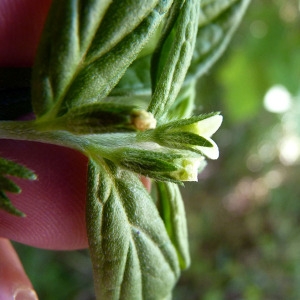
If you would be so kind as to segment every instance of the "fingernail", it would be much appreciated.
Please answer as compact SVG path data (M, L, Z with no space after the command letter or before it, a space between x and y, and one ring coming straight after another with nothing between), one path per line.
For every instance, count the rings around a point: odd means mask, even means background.
M14 300L38 300L37 294L36 293L33 289L27 288L20 288L16 290L14 294Z

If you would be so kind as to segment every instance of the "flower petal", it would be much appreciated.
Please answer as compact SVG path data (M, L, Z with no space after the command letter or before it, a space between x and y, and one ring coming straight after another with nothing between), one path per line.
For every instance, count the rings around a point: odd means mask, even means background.
M213 146L214 147L207 147L197 146L197 150L198 149L207 157L211 159L218 159L219 155L219 150L217 145L213 140L208 138L208 139Z
M214 115L214 116L207 118L198 122L197 125L197 134L204 137L210 137L218 130L221 125L223 118L221 115Z
M175 162L180 165L179 169L178 170L171 173L171 175L174 179L184 181L198 181L198 169L205 163L203 157L192 158L190 157L191 158L180 159Z

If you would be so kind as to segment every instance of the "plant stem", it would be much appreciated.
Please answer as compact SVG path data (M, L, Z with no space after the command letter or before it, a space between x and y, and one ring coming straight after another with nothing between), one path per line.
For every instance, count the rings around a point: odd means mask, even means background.
M39 142L51 144L68 147L78 150L81 152L86 153L85 149L87 148L89 142L79 136L77 136L66 131L58 131L60 130L52 131L46 131L40 130L41 126L35 121L0 121L0 139L22 140Z
M29 121L0 121L0 139L7 139L29 141L39 142L57 145L71 148L81 152L90 158L94 158L97 162L100 158L113 159L112 155L113 149L122 146L126 146L134 144L136 141L136 133L121 133L91 134L77 135L65 130L61 130L51 129L51 124L44 122L39 122L33 120Z

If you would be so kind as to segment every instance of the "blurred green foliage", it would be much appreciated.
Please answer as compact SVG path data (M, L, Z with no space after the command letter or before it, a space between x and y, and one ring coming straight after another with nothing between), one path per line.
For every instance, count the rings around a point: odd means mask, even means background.
M33 284L40 299L47 300L72 300L90 300L95 299L95 295L93 286L92 267L90 259L87 250L73 251L52 251L39 249L30 247L16 243L13 243L19 255L25 269Z
M186 184L182 190L187 212L190 246L192 261L191 267L183 273L174 293L174 299L207 300L265 300L300 299L300 170L299 166L300 144L300 84L300 29L299 4L297 0L254 0L249 9L239 29L224 56L198 83L197 108L198 112L222 111L225 120L221 130L214 137L220 147L221 156L219 160L210 162L199 178L199 184ZM16 245L26 270L34 284L41 299L68 299L83 300L94 299L92 281L91 265L86 251L70 252L55 252L35 249L20 245ZM284 86L289 92L293 101L290 109L280 114L275 114L266 110L263 105L264 96L271 87L279 84Z

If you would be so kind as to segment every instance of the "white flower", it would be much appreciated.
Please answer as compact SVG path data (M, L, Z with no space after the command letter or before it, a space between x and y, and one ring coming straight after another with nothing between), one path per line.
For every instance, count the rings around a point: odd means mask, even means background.
M204 119L192 124L184 126L183 130L186 131L196 134L203 137L207 140L212 144L212 147L197 146L193 146L199 150L207 157L211 159L217 159L219 156L219 150L217 145L211 138L212 135L218 130L221 125L223 118L221 115L215 115Z
M182 181L198 181L198 177L199 169L201 169L206 165L205 161L203 157L197 157L199 158L194 157L191 157L187 158L179 159L175 160L175 164L178 165L178 170L175 171L170 174L174 179Z

